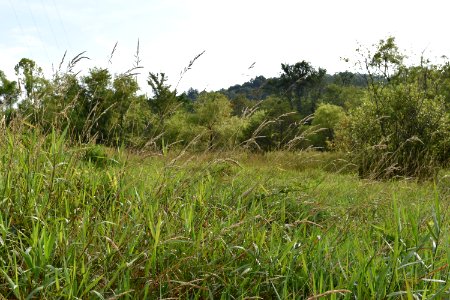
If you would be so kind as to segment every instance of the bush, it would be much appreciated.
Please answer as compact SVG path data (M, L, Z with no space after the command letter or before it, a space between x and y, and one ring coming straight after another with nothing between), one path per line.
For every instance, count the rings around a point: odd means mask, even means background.
M334 138L335 133L335 129L340 123L345 116L344 111L342 107L330 104L321 104L315 112L312 124L322 130L310 138L314 146L322 149L329 150L333 148L332 145Z
M433 175L439 166L443 165L449 160L449 148L450 134L448 118L445 113L445 103L443 97L436 95L426 95L414 84L399 84L383 90L381 100L377 107L376 103L367 98L360 107L352 111L343 129L339 134L340 143L345 145L347 149L352 151L352 155L359 167L359 172L362 177L383 178L398 176L428 177Z
M425 65L423 58L419 66L406 67L402 62L403 55L400 55L392 37L387 40L380 42L373 56L364 58L368 81L368 89L362 105L352 110L342 129L338 134L340 145L350 152L359 169L359 176L373 178L410 177L426 178L434 175L438 169L448 163L449 159L450 131L450 124L441 85L446 80L441 66Z

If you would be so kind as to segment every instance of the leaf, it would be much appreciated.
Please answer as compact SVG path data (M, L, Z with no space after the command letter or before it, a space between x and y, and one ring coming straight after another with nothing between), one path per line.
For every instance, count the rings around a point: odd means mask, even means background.
M2 268L1 271L6 279L9 285L13 291L14 295L19 299L21 299L20 293L19 290L19 286L14 283L14 282L7 274Z

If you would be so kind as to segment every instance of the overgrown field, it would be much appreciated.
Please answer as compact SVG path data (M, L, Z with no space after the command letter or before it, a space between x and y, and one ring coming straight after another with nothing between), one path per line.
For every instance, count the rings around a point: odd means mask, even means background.
M0 294L7 299L135 299L177 298L212 299L316 299L323 297L333 299L440 299L450 297L449 265L450 255L449 225L450 181L443 171L434 181L420 183L402 180L382 182L360 180L337 154L312 152L253 154L243 152L190 154L170 152L158 155L140 154L109 150L98 146L69 146L62 133L44 137L30 130L25 134L0 132Z

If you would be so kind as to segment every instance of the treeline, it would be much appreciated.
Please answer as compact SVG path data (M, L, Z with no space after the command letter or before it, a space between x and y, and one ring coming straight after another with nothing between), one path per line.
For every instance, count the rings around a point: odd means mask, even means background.
M0 101L3 123L7 127L19 120L46 133L55 129L68 131L73 140L85 143L92 142L113 146L123 145L134 148L159 150L170 148L188 148L193 151L245 148L255 151L314 149L329 151L345 150L359 167L360 173L364 177L429 176L439 167L448 164L450 144L449 114L450 98L450 63L434 65L422 58L418 65L406 66L393 38L389 38L369 49L360 49L362 73L342 72L330 76L324 68L317 68L304 60L295 64L282 64L280 76L275 78L257 77L248 82L215 92L191 90L180 94L168 84L164 73L149 73L147 81L153 92L149 97L142 93L132 72L113 75L106 69L92 68L87 75L81 76L73 72L73 66L83 57L79 56L70 61L66 72L58 71L50 80L44 77L41 69L31 59L22 59L15 67L17 81L11 81L0 71Z
M250 100L258 100L265 99L269 96L275 94L279 94L283 92L283 83L280 77L270 78L266 78L263 76L258 76L241 85L239 84L229 87L228 89L222 89L219 91L234 101L237 97L244 97ZM346 71L344 72L339 72L333 75L325 74L321 79L325 85L326 89L330 88L334 85L345 86L352 86L365 88L367 85L365 75ZM193 97L199 92L191 88L188 92L188 96ZM309 63L302 61L304 62L298 64L298 66ZM281 65L285 67L288 65Z
M310 63L303 61L293 65L282 64L281 77L266 79L260 76L242 85L215 92L199 92L193 89L180 94L168 85L166 74L149 73L148 84L152 90L152 96L142 94L133 74L127 73L113 76L107 69L93 68L84 77L70 71L56 73L51 80L44 77L41 69L31 59L22 59L14 68L19 81L11 81L1 72L0 97L6 124L18 117L46 131L52 130L55 126L60 129L67 128L72 137L83 142L94 142L109 145L124 145L135 148L150 147L157 150L163 146L184 147L188 145L195 150L244 147L256 150L267 151L286 148L295 149L310 147L325 147L325 139L332 140L332 134L323 135L321 142L316 136L314 143L307 136L316 124L311 117L319 105L331 104L341 107L336 109L341 113L358 104L364 92L364 87L354 84L356 77L361 75L346 72L330 76L321 68L315 69Z

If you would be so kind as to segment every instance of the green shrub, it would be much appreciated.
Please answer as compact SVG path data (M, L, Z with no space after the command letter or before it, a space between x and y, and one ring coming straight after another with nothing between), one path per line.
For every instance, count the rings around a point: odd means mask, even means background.
M415 84L399 84L383 90L378 104L367 97L361 106L351 112L347 122L340 134L340 141L350 150L359 167L359 172L362 177L385 178L399 176L429 177L433 175L439 166L443 165L450 159L448 150L450 138L450 132L448 118L445 114L445 105L443 97L436 95L427 95Z
M398 50L392 37L385 41L381 40L374 53L369 50L363 56L368 84L366 96L360 106L350 111L349 117L338 134L341 146L350 151L359 168L359 176L372 178L413 177L426 178L434 175L438 169L449 161L450 124L446 110L443 84L446 80L443 70L446 66L427 65L427 61L421 60L421 64L417 66L405 66L402 61L404 57Z
M322 130L311 137L312 142L314 146L323 149L329 150L333 148L332 145L334 138L335 133L335 129L339 124L345 116L344 111L342 107L330 104L323 104L318 107L315 113L312 125L316 126Z

